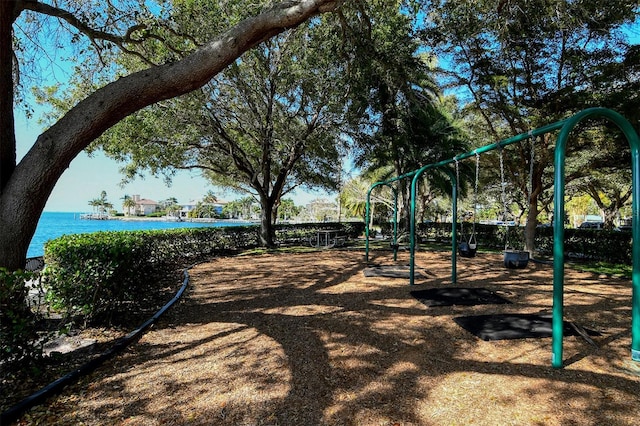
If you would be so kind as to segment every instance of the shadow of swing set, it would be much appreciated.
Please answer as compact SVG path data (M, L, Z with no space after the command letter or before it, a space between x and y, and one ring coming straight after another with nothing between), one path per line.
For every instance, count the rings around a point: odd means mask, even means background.
M554 153L553 280L553 300L551 324L552 348L552 366L560 369L563 365L563 340L566 324L564 320L564 228L565 165L566 145L570 134L580 121L592 118L604 118L614 124L621 130L630 146L632 158L632 286L631 359L640 363L640 140L637 133L629 122L617 112L604 108L588 108L568 118L471 151L437 163L426 165L416 170L388 180L374 183L367 193L365 217L365 261L369 262L369 243L370 203L371 193L376 187L387 186L393 191L395 206L393 220L393 235L391 246L394 251L394 260L397 260L398 236L397 218L398 202L397 190L391 184L400 180L411 179L411 184L409 248L410 252L409 274L409 284L414 286L415 272L416 228L416 200L419 180L423 173L442 167L451 180L452 188L451 283L457 284L457 248L463 257L474 257L477 249L474 229L467 240L463 235L461 240L457 228L458 162L475 156L476 164L474 195L474 225L475 229L475 211L480 154L498 149L500 154L502 190L502 198L505 216L507 209L505 191L502 149L507 146L548 133L559 130ZM507 224L504 258L504 266L508 268L525 268L529 259L528 252L508 249L509 226ZM455 164L455 174L447 165Z

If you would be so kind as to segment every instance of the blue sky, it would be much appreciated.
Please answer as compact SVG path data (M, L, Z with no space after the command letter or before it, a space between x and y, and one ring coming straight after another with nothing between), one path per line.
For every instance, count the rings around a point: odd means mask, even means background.
M224 199L224 195L218 192L201 177L187 173L182 173L177 176L172 186L168 188L161 179L149 177L143 180L139 179L123 187L119 185L122 178L119 172L119 166L117 162L106 157L101 153L97 153L91 158L83 152L73 160L70 166L63 174L52 193L45 207L45 211L80 212L90 211L89 201L100 196L102 189L107 192L108 199L117 209L121 210L121 198L125 195L139 194L144 198L148 198L158 201L172 197L177 198L179 202L186 202L196 199L200 199L208 190L212 190ZM43 129L32 119L27 122L24 116L16 113L16 135L18 147L17 153L20 159L32 145Z
M138 194L142 197L160 201L174 196L180 204L200 199L211 189L222 200L231 200L242 197L236 194L227 193L211 185L202 177L194 172L181 171L175 176L171 187L167 187L163 180L149 176L143 180L138 179L121 188L120 183L122 179L118 163L99 152L90 157L83 152L73 160L56 185L45 207L44 211L71 212L89 212L92 208L87 204L91 199L98 198L103 190L107 192L107 198L117 210L122 210L121 199L124 195ZM26 120L23 114L16 110L16 124L17 154L20 159L33 144L42 130L36 119ZM327 194L301 192L291 197L297 205L304 205L316 198L326 198Z

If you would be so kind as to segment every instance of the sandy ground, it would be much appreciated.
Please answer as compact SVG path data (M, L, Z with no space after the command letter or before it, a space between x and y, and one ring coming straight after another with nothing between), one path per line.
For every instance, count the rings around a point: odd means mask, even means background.
M457 286L487 288L509 299L513 304L441 307L427 307L408 294L412 290L450 286L450 253L418 253L416 263L422 274L411 288L405 278L365 277L363 252L334 249L307 253L252 255L216 259L191 269L191 287L182 302L136 344L86 378L23 417L19 424L112 425L637 425L640 418L640 366L630 360L631 282L567 269L565 291L565 318L603 334L594 338L597 348L580 337L564 337L564 369L551 368L551 338L492 341L479 340L452 321L457 316L503 313L535 313L551 311L552 266L530 263L526 270L505 270L499 255L479 254L475 259L459 259ZM373 253L371 260L380 265L394 264L389 252ZM397 264L406 265L409 259L403 252Z

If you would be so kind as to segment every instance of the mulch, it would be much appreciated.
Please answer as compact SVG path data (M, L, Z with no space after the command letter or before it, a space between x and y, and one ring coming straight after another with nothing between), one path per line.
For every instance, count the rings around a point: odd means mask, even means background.
M471 259L459 259L457 287L488 290L512 303L439 306L427 306L411 295L412 290L451 289L449 253L417 253L416 264L426 271L411 288L406 278L363 275L367 266L360 251L333 249L306 253L278 253L217 258L191 269L191 286L182 302L134 345L89 376L23 416L18 424L87 425L438 425L442 424L479 425L633 425L640 416L640 366L630 360L630 320L631 286L630 281L566 268L565 319L600 334L590 343L581 336L564 337L564 369L551 368L551 339L538 337L484 341L458 325L453 319L468 316L516 314L547 314L551 311L552 267L531 262L525 270L504 269L501 256L482 253ZM371 260L378 265L407 265L406 257L393 262L391 252L374 252Z

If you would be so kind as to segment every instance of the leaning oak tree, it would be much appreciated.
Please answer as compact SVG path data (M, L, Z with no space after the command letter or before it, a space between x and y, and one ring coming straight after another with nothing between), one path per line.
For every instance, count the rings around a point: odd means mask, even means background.
M14 94L17 90L20 71L26 65L19 62L21 52L15 45L14 31L20 31L16 26L22 14L28 14L28 20L58 20L62 29L69 28L74 31L74 39L86 36L93 46L119 47L127 50L147 36L153 36L153 29L141 22L133 21L140 15L137 9L131 8L128 15L113 7L114 1L105 6L101 1L100 14L90 7L86 15L81 7L91 2L61 1L47 3L34 0L3 0L0 4L0 266L13 270L24 266L27 249L44 206L57 181L73 159L92 142L112 126L129 115L151 104L187 93L201 87L246 51L289 28L294 27L320 13L333 10L340 4L339 0L303 0L278 3L256 15L242 20L228 30L215 37L183 59L154 66L109 82L84 98L40 135L23 158L17 162L14 114ZM122 30L108 25L125 21L131 22L130 27ZM124 15L104 20L111 13ZM143 8L145 2L138 2L138 8ZM101 25L93 28L92 24L99 21Z

